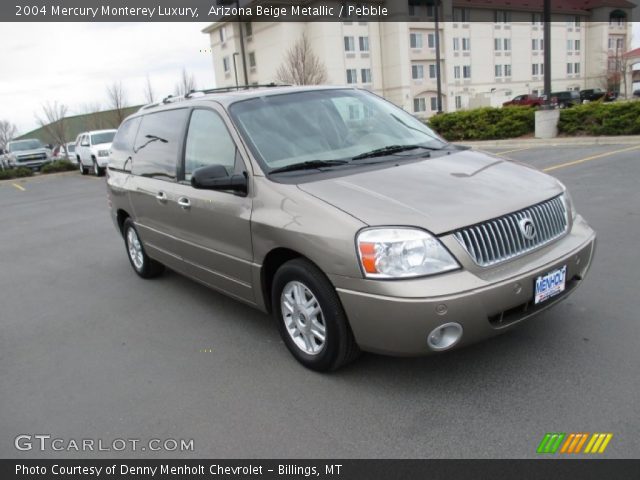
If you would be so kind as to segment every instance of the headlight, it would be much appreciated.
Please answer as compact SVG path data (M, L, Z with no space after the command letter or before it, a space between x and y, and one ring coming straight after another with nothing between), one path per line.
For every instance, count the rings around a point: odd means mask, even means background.
M415 228L400 227L396 228L374 228L361 231L356 238L359 260L366 277L371 278L404 278L430 275L445 272L459 268L459 264L441 243L441 242L425 231Z
M575 209L573 201L571 196L568 190L565 185L560 182L560 185L563 187L564 191L562 195L562 199L564 203L566 211L572 220L575 220L577 213Z
M103 157L105 157L109 155L109 151L107 150L99 150L98 152L98 156Z

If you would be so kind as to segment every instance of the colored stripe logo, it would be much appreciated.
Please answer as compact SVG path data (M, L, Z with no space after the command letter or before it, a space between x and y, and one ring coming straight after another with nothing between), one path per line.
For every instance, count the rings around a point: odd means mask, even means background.
M537 449L537 454L553 454L557 453L566 454L577 454L581 453L590 454L600 454L604 453L613 436L613 433L568 433L553 432L545 434Z

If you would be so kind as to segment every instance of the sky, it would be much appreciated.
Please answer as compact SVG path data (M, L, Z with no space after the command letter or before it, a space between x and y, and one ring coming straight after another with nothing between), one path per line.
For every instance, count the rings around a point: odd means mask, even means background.
M199 88L212 88L216 86L208 36L200 32L208 23L150 23L0 23L0 118L14 122L21 134L37 128L36 114L41 114L43 104L56 101L68 106L68 115L86 113L88 105L98 103L105 109L107 105L106 87L116 81L120 81L124 87L129 105L145 104L145 84L148 75L156 96L161 98L173 92L183 68L193 75ZM640 22L633 25L633 48L640 47Z
M68 106L68 115L86 113L87 105L98 103L106 110L107 102L106 87L114 82L121 81L129 105L145 104L145 89L147 75L157 98L172 94L184 68L195 77L197 88L215 88L214 73L208 35L200 33L207 23L0 23L0 118L14 122L21 134L39 127L35 115L41 113L43 104L56 101Z

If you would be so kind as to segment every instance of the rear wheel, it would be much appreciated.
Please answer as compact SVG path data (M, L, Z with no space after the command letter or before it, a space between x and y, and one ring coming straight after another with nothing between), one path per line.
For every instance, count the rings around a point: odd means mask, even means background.
M80 173L83 175L87 175L89 170L88 169L88 168L84 166L80 158L78 157L77 157Z
M347 364L356 358L360 352L355 342L345 313L335 290L324 274L312 263L303 259L294 259L281 266L274 277L272 293L272 302L274 313L282 339L295 358L307 368L318 371L326 371L335 370Z
M151 278L156 277L163 273L164 269L164 265L148 257L141 242L133 222L130 218L127 218L123 225L123 230L124 238L129 260L135 272L142 278Z

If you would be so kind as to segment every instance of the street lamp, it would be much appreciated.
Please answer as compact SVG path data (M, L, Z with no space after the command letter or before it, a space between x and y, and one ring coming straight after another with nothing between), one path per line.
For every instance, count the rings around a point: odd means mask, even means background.
M234 52L232 56L233 58L233 62L234 72L235 78L236 90L239 90L238 77L236 60L236 56L240 55L239 54L238 52Z

